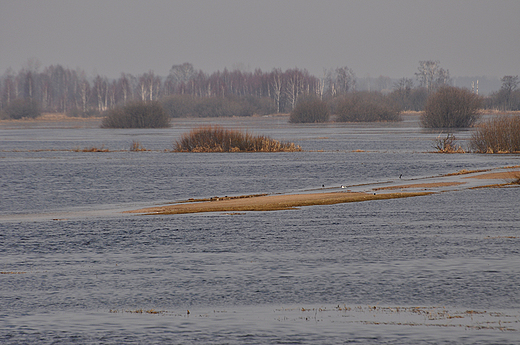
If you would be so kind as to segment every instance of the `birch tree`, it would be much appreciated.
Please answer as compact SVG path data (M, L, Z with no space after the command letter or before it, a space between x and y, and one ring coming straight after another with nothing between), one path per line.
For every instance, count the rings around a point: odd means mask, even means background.
M280 109L281 95L283 84L282 73L280 69L274 69L271 73L271 83L270 85L273 91L273 96L276 108L277 113L280 113Z

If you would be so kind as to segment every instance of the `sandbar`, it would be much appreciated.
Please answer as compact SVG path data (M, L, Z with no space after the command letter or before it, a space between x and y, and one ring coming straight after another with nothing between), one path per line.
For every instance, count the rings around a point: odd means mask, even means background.
M506 171L502 172L495 172L471 176L464 177L464 178L485 179L500 179L507 180L509 179L514 180L520 177L520 171Z
M432 192L383 193L381 194L372 193L354 192L326 192L324 193L314 193L296 194L259 196L244 198L222 199L217 198L211 201L182 203L141 209L125 212L128 213L155 214L181 214L207 212L225 212L266 211L285 210L292 209L303 206L322 205L329 205L343 203L402 198L428 195Z
M432 183L429 183L411 184L392 186L385 187L373 188L374 191L383 190L407 189L414 188L421 188L425 189L443 187L460 185L466 183L464 182L436 182Z

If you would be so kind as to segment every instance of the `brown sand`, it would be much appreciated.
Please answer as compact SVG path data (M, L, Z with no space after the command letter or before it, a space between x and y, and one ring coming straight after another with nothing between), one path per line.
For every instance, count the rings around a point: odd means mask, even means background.
M414 184L402 185L383 187L376 188L372 189L375 191L380 190L393 190L397 189L416 188L426 188L424 189L433 188L451 186L462 185L460 184L465 184L465 182L438 182L434 183L428 183Z
M473 176L468 176L463 178L487 179L501 179L506 180L511 179L513 180L519 177L520 177L520 171L508 171L504 172L498 172L482 174Z
M127 211L127 213L162 214L180 214L206 212L229 212L252 211L265 211L284 210L291 209L302 206L321 205L328 205L341 203L391 199L427 195L432 192L403 193L390 193L380 194L333 192L327 193L301 194L261 196L248 198L220 199L215 199L213 201L186 203L157 207L148 208L132 211Z

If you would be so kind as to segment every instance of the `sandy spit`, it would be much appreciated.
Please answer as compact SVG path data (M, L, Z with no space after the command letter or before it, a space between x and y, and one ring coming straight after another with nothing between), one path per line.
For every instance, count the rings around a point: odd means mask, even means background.
M155 214L179 214L209 212L271 211L278 210L285 210L303 206L320 205L328 205L340 203L368 201L371 200L380 200L420 196L431 194L431 192L403 193L387 193L383 194L369 193L333 192L326 193L302 194L277 195L261 196L248 198L226 199L225 200L217 199L210 201L177 204L157 207L146 208L127 212L128 213Z

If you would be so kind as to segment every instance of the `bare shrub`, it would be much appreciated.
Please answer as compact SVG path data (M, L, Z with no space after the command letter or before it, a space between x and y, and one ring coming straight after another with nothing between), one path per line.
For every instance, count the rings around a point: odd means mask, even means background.
M328 105L317 97L315 96L307 96L300 99L290 114L289 123L309 123L328 122L330 114Z
M401 109L395 101L379 92L368 92L364 91L351 93L336 101L334 106L338 121L343 122L364 122L387 121L400 121L401 119L400 115Z
M39 117L41 114L40 108L37 102L33 100L16 99L10 103L4 110L7 118L11 119L34 118Z
M471 148L476 152L481 153L516 153L520 152L520 116L498 116L487 121L479 125L473 134L470 143Z
M249 133L244 133L237 130L228 130L218 126L208 126L195 129L186 134L182 135L181 139L174 144L174 151L181 152L286 152L301 151L301 148L293 143L288 143L280 142L264 136L254 136Z
M423 114L421 118L421 123L424 128L459 128L470 127L479 119L479 110L482 105L482 98L466 89L449 86L445 86L440 88L437 92L433 93L428 97Z
M108 111L107 115L102 122L101 128L164 128L170 126L169 119L164 110L158 102L154 101L150 101L146 102L136 102L120 108L116 108Z
M462 148L461 146L457 146L455 141L456 139L454 135L450 133L448 133L446 137L441 137L441 135L439 135L435 141L434 148L440 153L463 153L465 152Z

